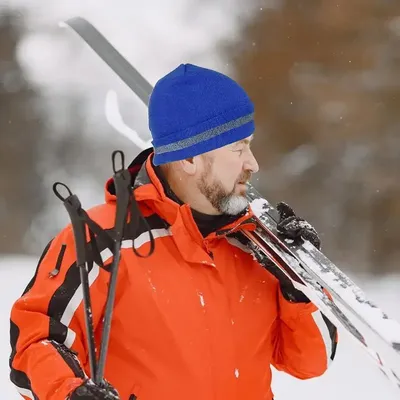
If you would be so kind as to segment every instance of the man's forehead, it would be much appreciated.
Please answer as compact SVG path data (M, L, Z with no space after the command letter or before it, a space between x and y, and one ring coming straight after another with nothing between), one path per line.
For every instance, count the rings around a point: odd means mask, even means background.
M235 145L238 144L248 144L253 140L254 136L253 134L248 137L234 143Z

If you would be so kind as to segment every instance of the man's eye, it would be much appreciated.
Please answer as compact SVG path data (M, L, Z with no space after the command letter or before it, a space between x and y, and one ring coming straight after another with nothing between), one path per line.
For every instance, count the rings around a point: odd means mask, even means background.
M243 152L243 149L239 149L239 150L234 151L238 153L239 153L240 156Z

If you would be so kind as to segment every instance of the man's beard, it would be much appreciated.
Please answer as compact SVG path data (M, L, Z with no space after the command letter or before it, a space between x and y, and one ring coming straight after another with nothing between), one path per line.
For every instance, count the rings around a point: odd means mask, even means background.
M243 172L236 181L232 191L231 192L227 192L220 181L215 179L210 183L207 182L207 178L211 172L211 169L207 168L198 180L198 187L200 191L207 199L211 203L214 208L222 214L237 215L243 211L247 207L249 203L245 195L245 192L238 194L235 193L236 184L240 182L247 182L250 178L251 172L247 171Z

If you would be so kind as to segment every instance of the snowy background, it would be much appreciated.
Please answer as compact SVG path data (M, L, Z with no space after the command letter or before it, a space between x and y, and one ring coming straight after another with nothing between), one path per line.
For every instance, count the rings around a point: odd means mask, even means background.
M74 36L57 26L60 20L77 15L89 18L146 77L153 84L161 76L182 62L197 63L229 73L234 73L233 67L218 47L222 43L235 43L240 37L242 28L262 11L278 9L286 2L282 0L255 1L223 0L216 1L178 0L115 0L111 3L105 0L69 1L51 0L0 0L0 13L7 8L13 8L23 15L25 29L17 51L18 60L30 84L38 92L48 128L55 137L67 136L70 131L64 126L74 127L70 109L65 106L65 98L78 99L80 111L84 116L83 124L79 128L83 137L92 140L96 134L95 143L73 159L75 166L57 168L52 151L41 151L36 154L43 192L50 192L50 185L60 177L67 178L87 207L102 200L102 183L93 180L93 176L84 172L89 162L103 179L111 168L104 167L102 154L108 154L115 145L125 149L129 157L137 154L137 149L115 133L105 122L103 113L105 95L110 86L117 90L127 120L145 136L147 131L144 108L112 75L106 67ZM289 399L326 400L380 399L389 400L399 399L399 391L395 391L366 355L342 333L336 361L324 377L303 383L283 374L276 374L273 387L277 400ZM51 194L42 201L40 210L21 239L31 256L16 255L11 240L0 257L0 271L1 295L0 377L3 399L19 399L8 380L9 333L8 322L10 308L14 300L20 295L33 274L41 248L66 220L65 212ZM386 273L380 276L352 275L357 283L390 315L400 320L400 275ZM0 210L1 226L8 225L5 217L11 213L3 210L2 194L0 190ZM50 148L50 140L47 136L45 150Z

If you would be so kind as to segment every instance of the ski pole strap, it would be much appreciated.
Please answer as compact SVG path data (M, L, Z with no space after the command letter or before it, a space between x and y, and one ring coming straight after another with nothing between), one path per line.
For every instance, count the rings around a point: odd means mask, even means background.
M128 228L130 232L133 239L132 249L136 256L142 258L146 258L152 255L154 251L155 247L155 242L153 233L149 224L145 217L141 213L139 209L136 201L134 197L134 192L131 196L130 211L130 219L128 224ZM137 250L135 246L135 242L136 234L140 227L142 221L145 226L146 230L149 235L150 239L150 247L147 254L142 254Z
M104 242L104 246L114 253L114 241L110 234L106 231L98 224L90 218L86 211L81 207L81 203L76 195L72 194L71 190L64 183L56 182L53 186L53 190L56 196L62 201L68 212L74 232L75 242L77 257L77 264L78 266L92 259L99 266L104 267L104 266L98 246L98 239L100 239ZM90 238L90 252L92 257L90 257L89 250L86 245L86 227L87 225ZM57 187L61 186L67 191L68 196L62 196Z
M69 215L73 229L74 234L77 260L77 266L85 265L86 261L86 241L85 226L81 217L81 211L82 209L81 204L77 196L73 194L69 188L64 184L60 182L56 182L53 186L53 191L58 198L62 201ZM62 186L67 192L69 196L65 197L62 196L56 186Z
M97 236L94 241L97 250L96 254L100 255L100 260L102 263L102 260L97 244L98 239L100 239L104 242L104 246L109 249L113 254L114 250L114 241L111 233L109 233L102 228L101 226L91 219L85 210L81 209L81 217L89 228L89 233L93 233ZM100 265L102 264L97 264Z
M115 223L115 240L120 241L129 232L132 239L132 249L136 256L143 258L150 256L154 252L155 244L154 237L150 227L146 219L142 214L135 198L131 180L131 175L128 169L125 169L125 162L124 153L119 150L112 153L112 159L114 174L114 183L117 201L117 205ZM139 253L135 246L135 242L136 234L140 227L142 221L150 238L150 248L147 254L143 255ZM121 167L117 170L116 163L117 155L119 155L121 159ZM126 221L129 212L129 222Z
M128 212L128 206L130 201L132 189L131 186L131 176L129 170L125 169L125 162L124 153L120 150L112 152L112 159L114 174L114 183L116 195L116 211L114 229L115 233L114 241L119 242L123 239ZM121 167L117 170L116 163L117 154L121 156Z

